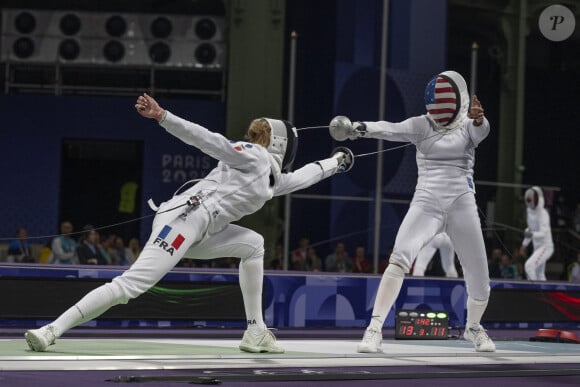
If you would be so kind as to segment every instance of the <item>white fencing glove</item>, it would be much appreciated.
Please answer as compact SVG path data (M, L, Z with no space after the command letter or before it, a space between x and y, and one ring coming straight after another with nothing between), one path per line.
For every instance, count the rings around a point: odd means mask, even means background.
M354 156L352 152L349 148L343 147L338 147L331 152L331 158L337 159L338 163L337 173L348 172L353 167L354 163Z

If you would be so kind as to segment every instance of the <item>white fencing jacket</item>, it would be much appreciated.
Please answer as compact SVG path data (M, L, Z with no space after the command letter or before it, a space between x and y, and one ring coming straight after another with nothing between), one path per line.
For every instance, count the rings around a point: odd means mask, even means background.
M553 245L550 222L550 217L548 212L544 206L544 196L540 189L535 191L538 193L538 202L536 208L527 208L527 230L533 233L531 238L524 238L522 245L526 247L528 246L530 242L533 242L534 250L538 250L542 246L548 247Z
M160 123L167 131L187 144L194 146L204 153L219 161L217 165L205 178L176 196L182 199L172 200L172 205L186 202L191 195L201 194L204 208L209 212L211 218L210 233L219 231L232 222L257 211L272 197L286 194L308 187L337 172L338 162L334 157L307 164L294 172L279 174L279 166L271 164L276 162L263 146L241 141L231 141L219 133L214 133L199 125L178 117L168 111ZM276 176L273 186L270 182L270 175ZM176 218L181 211L176 211Z
M416 158L418 170L418 177L416 190L425 190L444 202L452 202L458 196L470 191L475 192L473 180L473 169L475 161L475 149L482 140L486 138L490 130L489 122L485 118L481 126L473 126L473 120L465 119L463 125L456 129L446 132L439 132L434 129L426 115L409 118L399 123L393 123L385 121L371 122L365 122L368 131L365 137L404 142L411 142L417 147Z

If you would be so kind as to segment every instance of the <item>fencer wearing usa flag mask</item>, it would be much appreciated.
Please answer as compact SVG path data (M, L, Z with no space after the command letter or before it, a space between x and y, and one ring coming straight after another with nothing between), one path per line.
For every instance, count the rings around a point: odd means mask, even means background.
M525 229L524 238L520 249L522 254L525 254L530 241L533 245L533 253L526 261L524 266L527 278L530 280L546 281L545 269L546 263L551 257L554 251L554 247L551 233L550 218L548 211L544 208L544 196L541 188L536 185L526 190L524 197L524 201L526 205L526 212L527 228Z
M454 71L446 71L431 79L426 86L424 99L427 112L426 116L438 131L447 131L456 129L463 124L469 110L470 100L468 90L465 81L461 75Z
M495 345L479 323L487 306L490 290L486 251L476 204L473 177L475 150L479 143L487 137L490 127L480 102L475 95L470 108L468 91L463 77L455 71L445 71L432 79L427 85L425 93L426 114L409 118L399 123L393 123L385 121L352 123L344 116L335 117L330 123L330 134L337 140L371 138L400 142L409 142L415 145L418 171L418 180L410 207L399 228L387 269L384 273L378 289L370 323L358 348L358 352L381 352L383 324L400 291L403 281L419 251L440 232L446 232L453 244L463 269L467 293L467 321L464 337L474 343L476 351L495 351Z
M227 257L240 257L239 278L248 326L239 347L242 351L280 353L285 352L264 322L262 312L262 295L264 247L263 237L254 231L230 223L257 211L271 198L305 188L339 172L348 171L354 161L352 154L347 148L335 150L329 158L310 163L293 172L289 171L296 149L297 140L296 131L290 123L267 118L255 119L250 125L246 134L247 141L232 141L199 125L183 119L160 107L156 100L145 94L138 97L135 108L142 117L155 119L166 131L217 160L218 164L207 176L160 205L154 218L151 236L133 265L120 276L92 291L52 322L38 329L26 331L25 339L33 351L43 351L69 329L97 317L114 305L126 303L142 294L154 285L183 258L208 259Z

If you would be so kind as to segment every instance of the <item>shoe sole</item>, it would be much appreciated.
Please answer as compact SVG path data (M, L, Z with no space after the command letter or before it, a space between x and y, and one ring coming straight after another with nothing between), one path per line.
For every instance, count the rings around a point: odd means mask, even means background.
M382 348L378 348L375 350L370 349L372 348L363 347L359 347L361 346L357 347L357 352L360 353L383 353L383 352Z
M40 340L34 334L30 332L26 332L25 335L25 339L30 349L37 352L44 352L46 348Z
M245 352L254 353L267 353L280 354L285 352L284 349L273 350L260 347L254 347L242 345L241 346L240 344L239 349Z

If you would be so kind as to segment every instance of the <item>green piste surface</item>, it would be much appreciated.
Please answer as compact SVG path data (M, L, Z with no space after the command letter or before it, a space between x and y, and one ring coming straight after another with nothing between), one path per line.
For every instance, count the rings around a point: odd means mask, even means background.
M231 347L209 346L190 344L160 343L134 340L129 341L125 340L61 340L51 346L44 352L35 352L29 349L26 340L0 340L0 356L115 356L217 356L262 355L260 354L251 354L241 351L236 345ZM300 352L288 352L284 355L302 355L307 354ZM268 356L276 356L276 354L268 354Z

